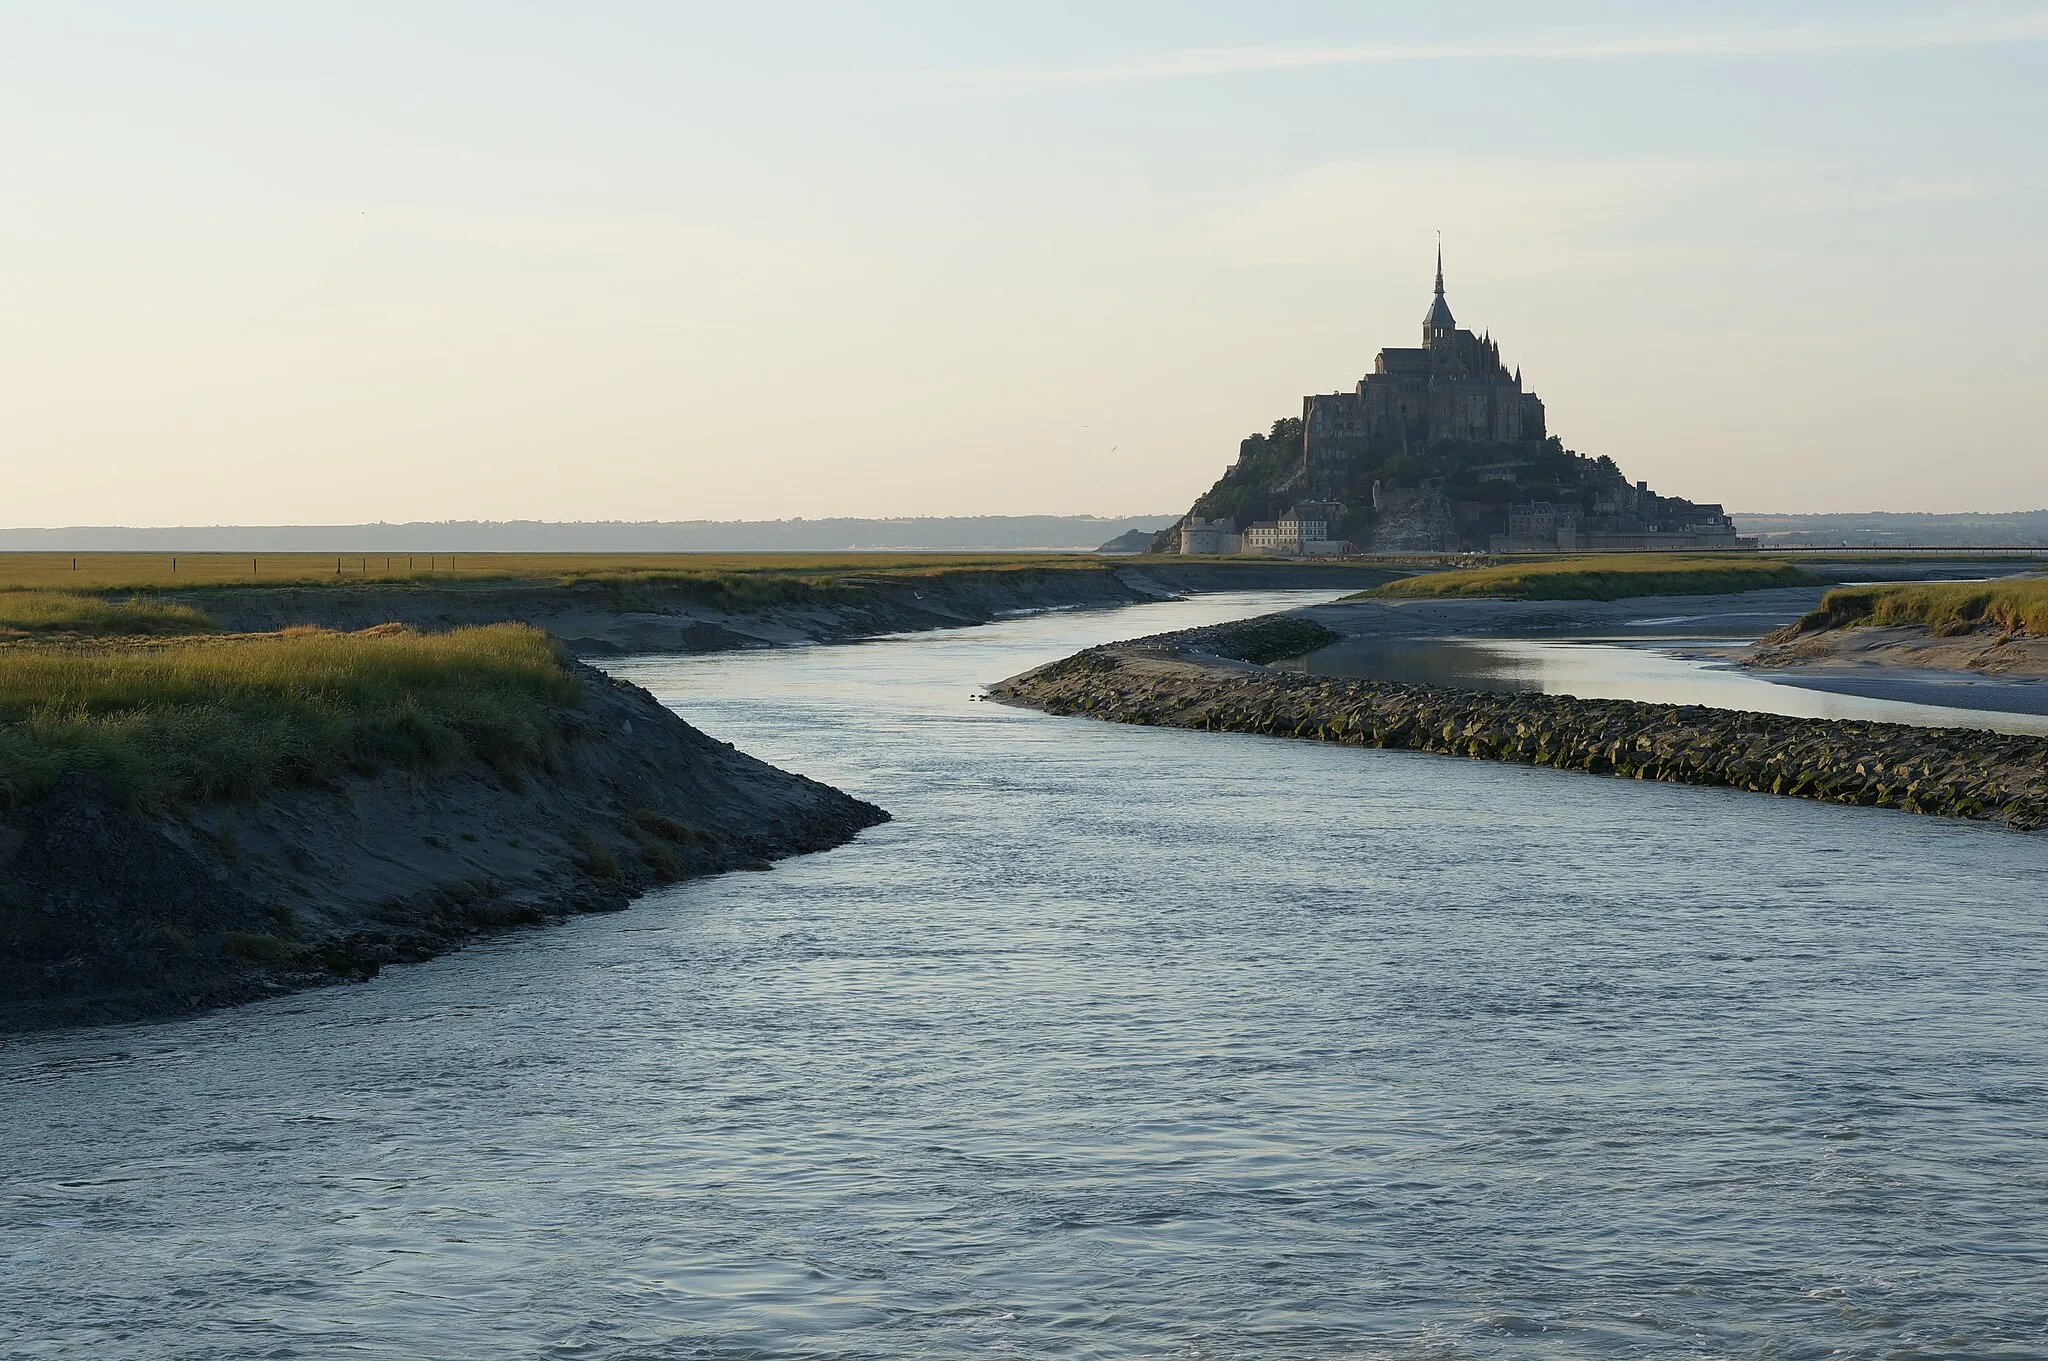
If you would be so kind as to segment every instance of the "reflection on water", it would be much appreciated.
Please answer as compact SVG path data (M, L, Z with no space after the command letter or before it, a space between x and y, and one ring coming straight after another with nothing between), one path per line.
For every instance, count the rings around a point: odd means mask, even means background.
M1895 722L1925 726L1975 728L2023 734L2048 734L2048 715L1962 708L1836 693L1776 682L1730 664L1738 649L1694 642L1653 645L1582 641L1364 637L1338 643L1281 667L1318 675L1375 679L1469 689L1544 693L1681 705L1699 705L1818 718ZM1938 693L1938 686L1919 682L1920 693Z

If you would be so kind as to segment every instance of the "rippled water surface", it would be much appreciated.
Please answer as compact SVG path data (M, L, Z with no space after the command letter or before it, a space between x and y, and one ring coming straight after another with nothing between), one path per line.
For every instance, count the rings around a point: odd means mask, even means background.
M370 982L180 1023L45 1036L0 1047L6 1147L0 1215L0 1355L118 1357L906 1357L2040 1356L2048 1347L2048 839L1886 812L1436 757L1052 719L971 700L976 686L1088 643L1257 611L1265 602L1214 598L835 648L618 664L714 734L883 802L898 818L839 851L658 893L625 913L520 934Z

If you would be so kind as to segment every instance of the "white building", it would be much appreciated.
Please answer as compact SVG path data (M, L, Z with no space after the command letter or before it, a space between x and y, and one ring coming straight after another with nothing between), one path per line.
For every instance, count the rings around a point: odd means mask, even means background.
M1180 528L1180 553L1184 555L1234 555L1243 551L1241 537L1233 520L1225 519L1206 521L1191 515L1184 520Z
M1256 522L1246 528L1241 535L1242 553L1269 556L1336 556L1342 554L1344 543L1328 538L1329 521L1325 518L1292 507L1277 520Z

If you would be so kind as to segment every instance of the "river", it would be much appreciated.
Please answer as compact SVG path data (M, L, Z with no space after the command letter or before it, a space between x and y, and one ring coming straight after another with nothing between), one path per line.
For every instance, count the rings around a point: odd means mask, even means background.
M1630 699L1669 705L1697 705L1816 718L2048 735L2048 683L2004 681L1970 673L1935 676L1920 672L1859 677L1851 684L1891 691L1889 695L1843 693L1821 687L1843 683L1840 678L1793 671L1743 669L1735 664L1743 645L1695 637L1673 637L1652 641L1531 636L1470 638L1352 638L1280 666L1317 675L1378 679L1467 689L1565 694L1587 699Z
M897 818L838 851L657 892L625 912L516 934L374 980L184 1021L21 1038L0 1049L6 1152L0 1210L0 1357L1015 1357L2038 1356L2048 1344L2048 841L1971 823L1418 754L1053 719L976 700L978 686L1091 643L1265 611L1280 599L1242 596L1031 618L870 644L616 663L719 738L883 803Z

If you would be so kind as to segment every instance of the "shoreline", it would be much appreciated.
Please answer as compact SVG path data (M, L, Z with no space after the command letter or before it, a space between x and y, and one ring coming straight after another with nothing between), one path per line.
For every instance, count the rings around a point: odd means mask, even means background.
M1475 598L1346 601L1308 607L1300 613L1352 641L1444 640L1483 643L1492 636L1534 641L1593 641L1678 648L1693 645L1716 648L1716 660L1761 681L1817 692L1986 713L2048 715L2048 640L1987 630L1938 639L1923 627L1847 626L1800 634L1792 631L1820 602L1829 587L1767 589L1716 596L1627 597L1612 601L1554 601Z
M572 655L585 658L660 653L684 655L834 642L984 624L1021 613L1147 603L1218 591L1323 587L1362 589L1408 574L1402 569L1366 564L1180 562L1164 559L1005 569L958 568L923 577L864 577L850 572L811 598L739 609L707 602L700 586L652 581L621 588L594 583L505 582L267 587L242 586L154 592L157 598L203 610L229 632L267 632L302 625L354 630L394 621L428 631L501 622L526 622L560 639Z
M1760 638L1742 664L1757 671L1796 671L1812 673L1901 672L1976 676L1991 682L2026 683L2048 680L2048 639L1994 628L1981 628L1940 637L1923 625L1880 625L1849 623L1801 633L1792 625Z
M766 869L778 858L832 848L890 817L883 809L714 741L638 688L569 659L583 702L554 711L569 756L550 768L508 772L469 758L452 768L394 769L153 811L135 806L98 776L73 771L45 795L0 810L0 1033L173 1016L373 976L386 964L426 960L480 936L593 911L615 911L659 885L733 870ZM744 611L706 607L691 587L574 585L506 581L442 585L239 587L153 593L155 599L202 609L224 635L271 633L301 625L355 632L399 623L431 633L516 620L552 632L571 656L700 653L849 641L984 623L1031 613L1155 602L1193 591L1368 584L1399 574L1385 569L1286 564L1161 564L997 571L963 569L924 579L851 581L816 600Z
M1130 723L1408 749L1669 782L1725 786L1773 794L2002 823L2018 831L2048 826L2048 738L2011 736L1978 729L1928 729L1899 724L1790 717L1730 710L1319 677L1271 670L1260 663L1308 652L1340 636L1314 619L1314 610L1092 648L996 684L991 698L1052 714Z
M769 765L699 731L639 688L572 661L582 703L553 711L564 752L547 770L505 770L472 758L451 768L356 774L252 797L153 811L128 805L99 777L72 772L48 796L0 814L0 1033L166 1017L374 976L384 964L426 960L482 936L587 912L616 911L656 886L733 870L768 869L776 859L832 848L890 817L884 810L809 778Z

